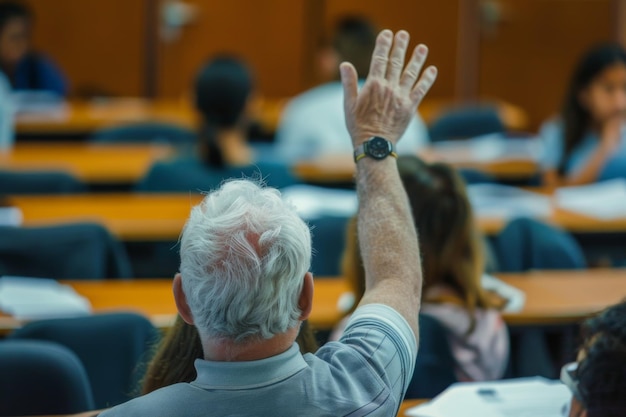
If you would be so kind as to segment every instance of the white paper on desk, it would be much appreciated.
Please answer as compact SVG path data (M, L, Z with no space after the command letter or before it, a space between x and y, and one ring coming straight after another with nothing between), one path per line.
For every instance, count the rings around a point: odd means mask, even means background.
M557 189L556 194L556 204L561 208L595 218L603 220L608 220L626 217L626 180L621 178L583 186L565 187Z
M21 210L16 207L0 207L0 226L20 226L23 220L23 216Z
M507 219L524 216L526 217L541 218L548 217L552 212L552 205L549 197L536 193L524 190L520 188L496 184L473 184L468 187L468 196L476 217L500 218Z
M538 160L541 154L541 142L536 137L518 138L510 138L501 133L493 133L468 139L443 141L435 142L431 146L435 153L448 162L452 163L501 161L514 160L526 160L532 162Z
M289 202L295 206L298 213L304 220L309 220L325 216L351 217L356 214L358 207L358 201L355 191L335 189L305 185L297 185L284 188L281 193L284 200Z
M20 320L26 320L87 315L92 311L89 301L75 292L70 286L61 284L51 279L4 276L0 280L0 309Z
M493 276L486 274L482 274L481 283L483 289L494 292L508 301L503 311L511 313L518 312L522 310L525 304L526 298L525 293L517 288L512 286Z
M552 381L539 377L535 377L484 383L459 383L453 385L430 402L407 410L405 416L418 417L560 417L565 404L571 400L571 394L568 388L558 381ZM480 394L480 392L493 392L489 395Z

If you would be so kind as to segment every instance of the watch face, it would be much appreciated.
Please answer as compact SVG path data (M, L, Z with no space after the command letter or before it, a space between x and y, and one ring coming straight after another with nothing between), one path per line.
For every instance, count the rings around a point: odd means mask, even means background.
M375 159L382 159L386 157L390 154L391 150L390 144L387 140L380 137L374 137L367 142L367 154Z

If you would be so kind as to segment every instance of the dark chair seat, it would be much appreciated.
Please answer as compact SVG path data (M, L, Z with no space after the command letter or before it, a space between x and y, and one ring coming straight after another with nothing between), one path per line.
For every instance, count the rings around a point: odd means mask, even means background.
M504 132L506 129L495 108L490 106L478 105L467 106L450 110L439 116L429 127L429 135L432 142L448 140L468 138L493 133Z
M72 414L95 409L91 388L87 374L79 358L69 349L56 343L42 341L20 340L6 340L0 342L0 416L56 415Z
M158 342L159 333L147 318L137 314L125 313L116 313L74 318L44 320L29 323L9 336L10 339L32 339L52 341L68 348L76 354L85 368L92 388L96 407L104 408L113 406L133 398L138 392L138 384L142 377L153 346Z
M86 191L86 186L81 182L69 174L62 172L46 172L42 171L34 172L26 172L0 171L0 195L7 195L12 194L16 195L23 194L56 194L77 193Z

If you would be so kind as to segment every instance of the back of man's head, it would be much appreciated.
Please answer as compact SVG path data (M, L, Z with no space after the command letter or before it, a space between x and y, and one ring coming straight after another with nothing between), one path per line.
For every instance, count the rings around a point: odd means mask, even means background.
M375 45L377 33L376 28L367 20L360 17L351 16L340 19L336 24L332 44L333 48L336 52L341 62L346 61L351 62L355 67L360 78L364 78L368 75L371 58L372 53Z
M310 266L311 250L311 240L309 228L300 218L293 207L282 200L279 192L271 188L265 188L252 181L237 180L227 182L219 189L207 195L201 204L193 208L181 238L181 266L182 286L196 326L202 338L220 338L240 342L255 339L268 339L278 334L283 333L297 325L300 314L298 302L305 275Z

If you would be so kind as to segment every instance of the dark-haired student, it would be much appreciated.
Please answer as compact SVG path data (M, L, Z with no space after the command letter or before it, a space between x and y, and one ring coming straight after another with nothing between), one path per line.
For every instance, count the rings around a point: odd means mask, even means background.
M52 92L60 96L66 96L68 92L67 81L59 68L48 58L43 55L32 50L31 43L31 33L34 17L31 11L24 5L18 2L8 1L0 1L0 70L5 73L14 91L31 90Z
M544 179L547 185L582 185L597 181L607 163L626 148L626 51L619 44L602 44L588 51L579 62L573 72L565 97L560 117L543 125L540 134L544 144L542 166L545 173Z
M569 406L569 417L621 417L626 416L626 300L616 305L609 307L597 316L588 320L583 326L583 345L579 352L577 362L564 366L561 375L561 379L572 391L572 400Z
M254 92L254 84L251 72L244 62L234 57L224 55L213 58L201 68L196 78L194 88L194 104L202 120L202 124L195 149L191 152L181 154L175 160L155 164L147 175L136 188L141 191L175 192L180 191L204 191L219 186L226 177L254 177L261 176L268 185L277 188L282 188L297 182L286 164L266 157L262 160L248 142L248 134L252 99Z

